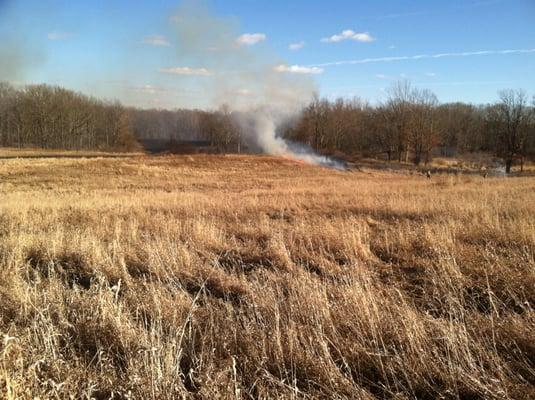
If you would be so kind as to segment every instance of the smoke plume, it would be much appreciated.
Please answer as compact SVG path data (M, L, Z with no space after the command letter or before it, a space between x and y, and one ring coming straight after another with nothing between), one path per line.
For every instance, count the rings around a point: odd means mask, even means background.
M293 114L299 112L312 97L316 87L311 77L304 74L293 73L291 69L280 69L285 63L261 41L240 40L246 35L240 35L238 21L213 15L205 5L190 1L182 4L171 19L177 35L177 44L178 58L183 65L166 66L170 71L172 67L177 71L203 71L196 78L204 93L211 98L211 103L216 106L225 105L232 110L249 141L264 152L273 155L296 158L307 162L331 166L331 161L304 149L298 150L275 133L278 124ZM246 37L267 37L263 34L255 33Z
M23 80L28 70L42 63L45 57L43 50L29 41L26 37L27 36L19 22L22 21L21 17L15 13L12 6L12 2L5 0L0 0L0 81L15 82L19 80Z

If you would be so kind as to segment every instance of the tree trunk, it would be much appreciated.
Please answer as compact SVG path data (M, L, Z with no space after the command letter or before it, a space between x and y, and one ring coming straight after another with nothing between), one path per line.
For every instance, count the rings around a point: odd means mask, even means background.
M506 169L506 173L509 174L511 171L511 169L513 161L511 158L507 158L509 159L506 159L506 166L505 164Z

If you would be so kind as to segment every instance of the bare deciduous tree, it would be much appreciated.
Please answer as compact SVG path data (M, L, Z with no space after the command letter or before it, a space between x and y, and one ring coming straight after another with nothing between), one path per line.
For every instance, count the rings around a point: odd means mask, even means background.
M45 85L31 85L18 90L7 84L0 84L0 141L3 146L37 146L45 148L84 149L123 149L126 143L131 147L134 143L130 124L126 116L126 110L119 103L107 103L62 88Z
M510 173L515 159L519 157L522 168L526 149L526 141L532 120L532 115L533 111L529 108L527 94L521 90L504 90L499 93L500 101L493 107L490 110L488 118L496 136L496 152L504 161L506 173Z
M389 89L386 107L388 114L389 123L393 129L396 139L398 157L398 161L408 161L409 155L408 143L409 131L411 129L413 104L414 98L414 90L408 80L398 82Z
M434 94L428 90L418 90L414 89L412 95L413 103L411 109L411 120L407 142L408 148L412 153L414 164L419 165L421 161L429 162L431 152L438 142L438 125L435 117L436 107L439 101Z

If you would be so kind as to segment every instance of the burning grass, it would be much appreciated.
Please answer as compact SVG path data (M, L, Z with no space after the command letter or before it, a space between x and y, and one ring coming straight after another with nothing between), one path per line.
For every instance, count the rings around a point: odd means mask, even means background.
M0 389L6 398L227 398L379 398L526 399L535 397L535 212L535 182L532 178L486 179L476 176L414 176L375 171L346 173L269 157L199 156L104 159L71 159L3 160L0 165L1 220L0 231L0 326L3 336L0 346Z

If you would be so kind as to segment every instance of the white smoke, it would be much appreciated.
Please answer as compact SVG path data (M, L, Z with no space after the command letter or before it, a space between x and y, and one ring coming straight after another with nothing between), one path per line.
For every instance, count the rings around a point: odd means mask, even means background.
M328 157L316 154L313 150L301 144L289 142L276 134L277 130L277 126L282 120L286 119L290 116L276 109L270 109L265 107L260 109L246 112L239 117L238 120L244 132L252 132L257 145L265 152L272 155L286 158L290 158L307 163L342 170L346 168L343 162L338 161Z
M249 139L264 152L273 155L293 158L310 163L328 166L335 166L328 158L317 155L310 149L298 148L277 135L277 126L284 118L297 113L311 100L315 90L315 84L311 77L300 70L298 74L291 69L281 69L280 65L287 65L263 43L256 42L252 45L244 45L237 39L241 37L236 20L212 15L207 7L196 2L187 1L183 3L171 19L177 34L178 59L184 64L170 67L166 69L179 71L202 70L211 72L196 79L201 80L202 90L211 100L213 106L218 107L224 104L232 110Z
M45 61L46 55L43 49L30 41L22 23L26 18L20 15L20 11L13 7L14 3L13 1L0 0L0 82L4 81L12 83L20 83L24 81L29 70L37 67Z

